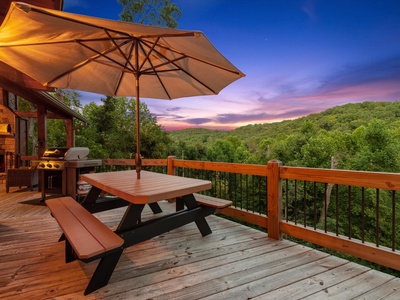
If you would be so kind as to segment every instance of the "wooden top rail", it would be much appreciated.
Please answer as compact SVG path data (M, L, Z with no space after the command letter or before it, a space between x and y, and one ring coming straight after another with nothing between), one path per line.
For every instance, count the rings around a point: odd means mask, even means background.
M326 183L373 188L392 190L400 190L400 174L392 173L358 171L342 170L337 170L313 168L290 167L282 166L279 171L281 180L282 179L303 180L308 181Z
M118 166L135 166L135 160L133 159L102 159L102 161L103 165ZM142 162L142 166L167 166L167 159L143 159Z
M264 176L267 176L267 166L265 165L244 164L232 163L214 162L198 161L182 160L174 159L173 161L174 167L190 168L195 169L215 171L235 173L244 174Z

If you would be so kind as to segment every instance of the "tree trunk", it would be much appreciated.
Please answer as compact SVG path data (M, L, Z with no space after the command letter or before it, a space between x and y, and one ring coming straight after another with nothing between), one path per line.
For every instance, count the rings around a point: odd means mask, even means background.
M326 194L325 197L325 201L324 201L318 225L319 225L319 227L323 225L326 217L326 212L327 212L329 207L332 189L334 185L334 184L329 183L327 186ZM331 169L337 169L338 161L339 158L337 154L331 157Z

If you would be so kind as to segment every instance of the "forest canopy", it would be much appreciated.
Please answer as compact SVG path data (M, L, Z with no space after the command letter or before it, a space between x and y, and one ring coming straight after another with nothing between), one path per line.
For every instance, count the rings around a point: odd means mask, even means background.
M371 171L400 172L399 152L400 148L400 102L365 102L356 104L348 104L332 108L317 114L313 114L298 119L272 123L248 125L229 131L213 130L194 128L168 132L160 125L144 103L140 104L142 153L145 158L165 158L172 155L182 159L240 163L264 164L273 159L281 160L284 165L320 168L333 168ZM82 107L76 99L79 95L69 92L67 96L69 105L91 122L90 126L76 130L76 146L90 147L92 158L131 158L135 150L135 112L134 99L122 97L104 97L99 104L93 102ZM50 120L49 129L49 147L65 145L65 135L61 120Z
M341 169L347 169L373 171L398 172L400 168L399 159L400 137L400 102L365 102L354 104L348 104L332 108L317 114L312 114L298 119L272 123L247 125L231 131L224 131L201 129L188 129L170 132L170 136L174 142L175 156L187 159L236 162L241 163L264 164L269 160L278 159L286 165L321 168L332 168L332 162L336 162L334 166ZM230 155L229 160L220 154L221 150Z

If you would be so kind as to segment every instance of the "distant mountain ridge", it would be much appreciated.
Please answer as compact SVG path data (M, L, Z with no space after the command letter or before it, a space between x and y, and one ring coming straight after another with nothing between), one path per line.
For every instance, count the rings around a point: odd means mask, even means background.
M352 103L334 107L319 113L313 114L292 120L286 120L279 122L259 124L252 124L240 127L229 131L205 129L201 128L192 128L175 131L171 131L169 134L174 141L184 141L189 145L203 144L210 145L217 139L223 139L230 136L236 136L242 140L251 147L256 145L264 138L274 138L280 134L288 135L299 131L303 122L311 122L320 129L324 129L328 131L352 131L362 125L367 125L371 120L376 119L384 121L387 126L400 126L400 100L393 102L374 102Z

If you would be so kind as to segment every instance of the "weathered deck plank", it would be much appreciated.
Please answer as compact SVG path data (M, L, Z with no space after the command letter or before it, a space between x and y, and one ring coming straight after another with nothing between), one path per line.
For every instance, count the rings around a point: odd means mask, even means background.
M84 264L77 261L68 264L64 264L64 249L63 242L57 242L61 232L56 222L50 215L48 210L40 200L41 194L36 192L11 190L9 194L4 194L4 187L0 186L0 299L11 299L212 299L322 299L328 297L335 299L398 299L400 295L400 279L285 240L281 241L270 240L264 233L212 215L208 219L213 233L203 238L195 225L191 224L126 249L107 286L85 297L83 291L98 262ZM124 208L95 214L111 228L115 228ZM164 210L174 209L174 205L163 201L162 206ZM150 209L146 208L144 219L153 217Z

